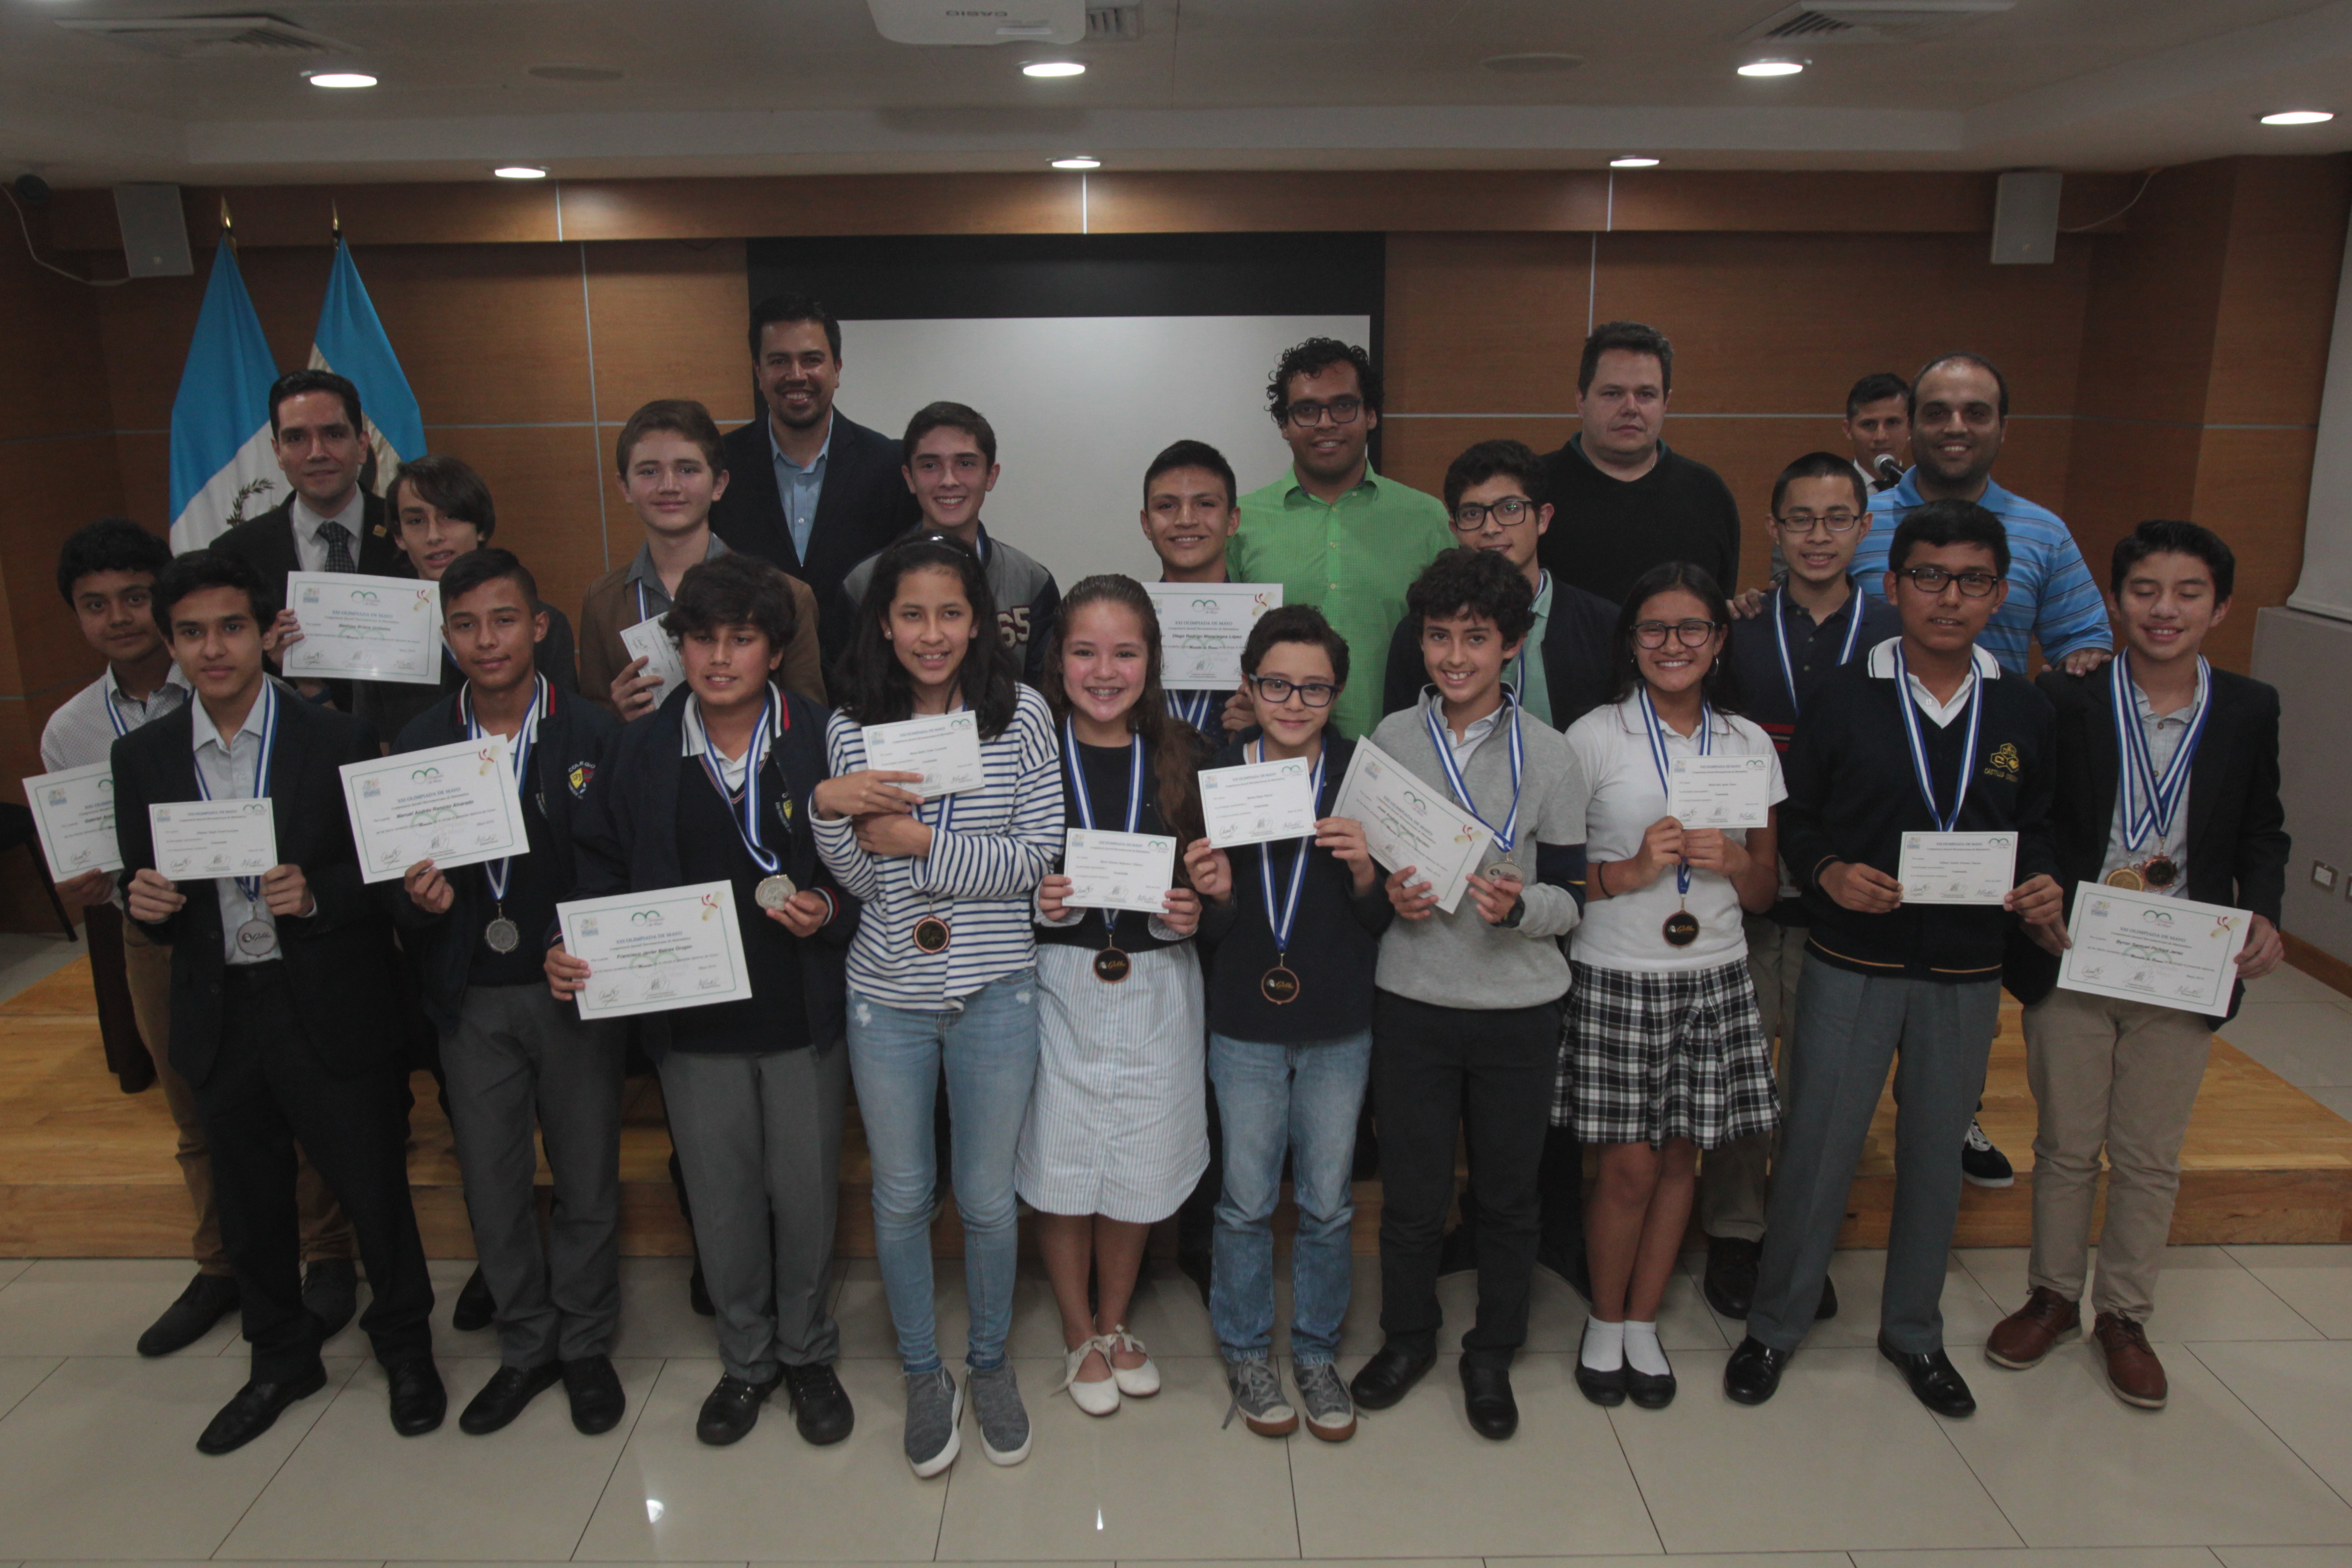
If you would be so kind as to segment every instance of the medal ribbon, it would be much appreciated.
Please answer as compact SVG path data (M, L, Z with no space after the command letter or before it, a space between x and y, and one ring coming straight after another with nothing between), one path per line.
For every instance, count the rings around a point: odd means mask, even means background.
M1665 743L1665 728L1656 714L1648 689L1644 684L1638 692L1652 756L1662 787L1671 806L1670 763ZM1696 753L1703 758L1711 754L1711 738L1714 716L1711 706L1703 701ZM1692 874L1687 860L1678 860L1676 868L1677 894L1687 896Z
M1981 679L1971 669L1968 728L1956 784L1956 795L1948 815L1941 809L1929 768L1904 655L1899 642L1894 651L1894 678L1897 688L1898 702L1917 783L1930 815L1940 832L1954 832L1970 784L1982 710Z
M1178 691L1171 689L1164 693L1169 711L1197 731L1208 734L1211 716L1215 708L1221 705L1222 694L1213 690Z
M2210 666L2200 655L2195 708L2187 730L2161 777L2157 776L2148 738L2138 721L2134 686L2126 668L2128 650L2111 663L2111 697L2122 766L2118 783L2118 805L2122 835L2126 850L2136 850L2152 833L2158 846L2168 836L2187 788L2190 771L2210 712Z
M1313 840L1311 836L1295 840L1295 858L1288 886L1277 916L1274 889L1275 882L1270 843L1261 842L1258 847L1261 868L1261 890L1265 912L1277 951L1277 963L1284 961L1295 924ZM1320 749L1310 780L1313 802L1319 808L1328 749ZM1259 761L1264 762L1263 739L1258 743Z
M1509 718L1508 748L1513 796L1508 813L1500 829L1486 820L1479 812L1454 757L1440 711L1443 703L1432 702L1423 709L1424 718L1438 760L1452 790L1465 811L1487 829L1498 848L1507 857L1515 846L1517 819L1519 808L1524 768L1524 751L1517 697L1507 686L1502 688L1504 707Z
M749 855L763 874L775 875L781 864L781 855L763 846L758 795L758 777L769 751L777 712L777 694L772 684L767 689L760 718L746 750L744 786L739 809L734 793L728 788L716 750L701 722L698 699L688 704L689 720L702 735L704 742L700 759L707 776L728 805L729 814Z
M509 751L509 762L519 796L526 794L530 778L530 757L535 745L536 732L541 716L551 703L551 689L545 675L536 675L532 701ZM484 873L494 902L501 904L510 884L511 857L483 863ZM472 707L470 681L460 696L461 711L466 722L468 741L482 740L486 735Z
M1776 646L1792 714L1801 713L1801 707L1798 695L1792 663L1787 643L1785 612L1786 590L1785 585L1774 591L1772 615ZM1863 607L1857 593L1850 587L1848 599L1849 626L1838 658L1839 668L1850 662L1853 656L1863 618Z
M1096 820L1081 761L1073 718L1065 716L1064 763L1084 829L1095 830ZM1138 831L1144 783L1144 746L1140 736L1129 736L1130 769L1124 831L1131 835ZM1106 911L1106 927L1115 927L1118 911Z
M278 715L276 684L265 677L259 700L263 708L259 752L256 766L256 777L252 799L268 800L272 767L272 755ZM234 879L241 891L258 912L260 905L260 879L238 877ZM202 768L194 770L199 795L206 801L212 800Z

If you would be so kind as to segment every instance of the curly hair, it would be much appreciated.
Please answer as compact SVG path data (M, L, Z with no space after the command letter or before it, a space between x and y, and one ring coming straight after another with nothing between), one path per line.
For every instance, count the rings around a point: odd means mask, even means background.
M1376 413L1381 410L1383 391L1381 374L1363 348L1328 337L1318 336L1302 341L1284 352L1271 375L1266 388L1270 416L1278 427L1287 420L1289 381L1295 377L1315 374L1342 362L1355 366L1360 395L1365 405Z
M1534 626L1534 592L1520 571L1497 552L1458 546L1441 552L1406 591L1407 612L1418 622L1467 616L1492 620L1507 647L1523 642Z

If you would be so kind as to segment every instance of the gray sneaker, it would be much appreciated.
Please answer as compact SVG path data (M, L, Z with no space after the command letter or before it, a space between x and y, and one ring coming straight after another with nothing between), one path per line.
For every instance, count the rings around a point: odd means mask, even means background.
M993 1369L974 1369L968 1373L967 1389L980 1433L984 1455L992 1465L1004 1466L1017 1465L1028 1457L1032 1439L1029 1419L1018 1388L1014 1367L1008 1362Z
M942 1369L921 1374L908 1374L906 1378L908 1401L904 1451L917 1478L927 1479L946 1470L959 1455L962 1395L950 1373Z
M1309 1434L1328 1442L1342 1442L1352 1436L1356 1428L1356 1417L1349 1390L1331 1362L1308 1363L1294 1362L1293 1372Z
M1285 1398L1280 1376L1266 1357L1258 1356L1226 1361L1225 1371L1232 1400L1221 1430L1229 1426L1234 1414L1241 1414L1249 1431L1266 1436L1286 1436L1297 1429L1298 1415Z

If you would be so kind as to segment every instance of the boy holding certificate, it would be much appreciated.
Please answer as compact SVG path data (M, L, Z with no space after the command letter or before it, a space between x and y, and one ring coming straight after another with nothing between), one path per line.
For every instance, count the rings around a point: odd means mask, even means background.
M1147 469L1140 522L1143 534L1162 564L1161 584L1225 584L1228 581L1225 545L1238 527L1237 482L1228 460L1210 444L1190 439L1176 441L1158 455ZM1247 691L1171 687L1164 692L1168 708L1213 746L1223 745L1228 734L1244 732L1255 720Z
M2289 847L2279 795L2278 695L2270 685L2209 666L2199 649L2227 613L2233 587L2234 555L2215 533L2190 521L2148 521L2115 546L2110 599L2128 651L2088 676L2046 670L2038 682L2056 708L2060 786L2050 814L2062 881L2071 895L2092 884L2249 910L2249 935L2235 964L2241 982L2271 973L2284 955L2277 922ZM2145 1333L2179 1179L2179 1152L2219 1020L2179 1008L2057 987L2064 930L2036 925L2011 945L2007 985L2023 1003L2029 1079L2038 1107L2029 1300L1992 1331L1985 1354L1998 1367L2027 1369L2078 1331L2102 1146L2109 1167L2092 1329L2113 1391L2125 1402L2151 1410L2166 1405L2168 1381Z
M545 990L541 967L558 904L574 896L572 822L619 724L608 712L558 687L535 662L550 626L530 573L509 552L489 547L456 557L439 576L444 636L465 679L460 689L410 721L394 746L397 754L505 737L509 748L500 783L520 795L528 852L444 871L428 858L409 868L391 902L418 973L425 1008L438 1030L455 1139L481 1276L496 1306L502 1364L460 1415L460 1430L481 1436L509 1425L538 1393L562 1381L576 1428L590 1435L611 1429L625 1408L621 1385L606 1356L617 1319L618 1149L625 1037L612 1023L591 1025ZM534 1126L542 1131L555 1193L550 1240L542 1248L534 1194Z
M1813 919L1797 1006L1801 1049L1791 1065L1755 1304L1724 1375L1727 1395L1742 1404L1764 1403L1814 1320L1854 1169L1894 1058L1897 1102L1896 1188L1877 1345L1927 1408L1946 1416L1972 1414L1974 1398L1945 1352L1939 1304L1963 1176L1952 1154L1972 1117L1997 1022L2002 949L2014 917L2047 925L2064 916L2045 819L2058 776L2049 702L2027 683L2007 674L1976 640L2002 602L2010 556L2000 519L1974 502L1947 500L1914 509L1895 532L1883 584L1902 618L1902 635L1824 679L1806 705L1786 760L1780 846Z
M1524 576L1499 554L1459 547L1442 552L1407 591L1407 612L1419 621L1428 686L1417 705L1382 720L1370 740L1400 767L1481 825L1475 871L1450 913L1415 866L1393 867L1384 885L1398 917L1382 938L1375 975L1372 1074L1385 1193L1381 1234L1383 1347L1351 1382L1355 1404L1373 1411L1392 1407L1433 1364L1440 1321L1436 1285L1442 1227L1453 1197L1457 1131L1466 1128L1479 1220L1477 1320L1464 1337L1460 1369L1472 1427L1494 1440L1510 1436L1518 1420L1507 1369L1525 1334L1538 1230L1538 1181L1561 1037L1562 999L1571 978L1559 941L1581 917L1589 784L1561 733L1524 719L1504 679L1532 626L1532 593ZM1395 809L1414 812L1413 791L1401 790Z

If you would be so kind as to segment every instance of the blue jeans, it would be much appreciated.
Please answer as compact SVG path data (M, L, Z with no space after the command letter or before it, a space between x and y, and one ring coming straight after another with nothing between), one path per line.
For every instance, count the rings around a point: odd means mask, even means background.
M859 1110L870 1154L877 1252L906 1373L939 1371L929 1216L937 1180L934 1125L935 1090L944 1061L952 1130L952 1184L963 1228L970 1321L967 1365L979 1370L1003 1365L1012 1310L1016 1262L1015 1152L1032 1093L1039 1053L1034 970L1024 970L992 982L944 1011L903 1010L853 993L849 998L848 1046Z
M1272 1215L1276 1205L1285 1153L1289 1152L1299 1218L1292 1256L1294 1362L1309 1364L1334 1361L1351 1289L1351 1173L1356 1129L1368 1079L1372 1037L1367 1032L1300 1046L1258 1043L1210 1034L1208 1065L1223 1132L1223 1184L1215 1212L1211 1308L1213 1328L1227 1359L1266 1356L1271 1346L1275 1310Z

